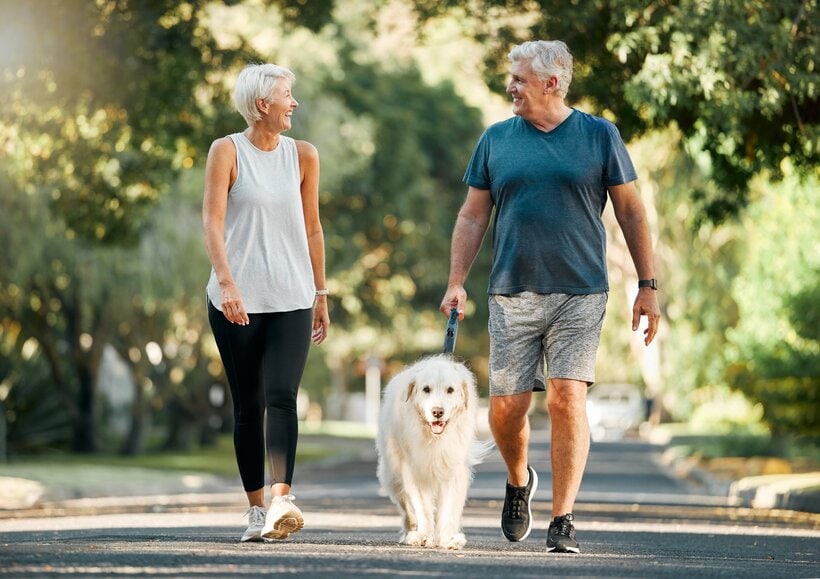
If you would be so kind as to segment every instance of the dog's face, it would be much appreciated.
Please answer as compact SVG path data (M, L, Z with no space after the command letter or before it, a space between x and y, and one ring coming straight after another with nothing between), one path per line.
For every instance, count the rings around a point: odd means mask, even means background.
M413 378L408 385L406 402L413 405L421 418L427 425L431 433L437 436L442 434L450 421L468 407L470 395L470 389L474 387L474 377L461 363L433 359L435 360L418 362Z

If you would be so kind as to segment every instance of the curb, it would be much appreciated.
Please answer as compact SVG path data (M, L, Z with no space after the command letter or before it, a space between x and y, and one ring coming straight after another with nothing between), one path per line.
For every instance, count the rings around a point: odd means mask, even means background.
M76 516L87 516L109 514L158 513L167 512L189 512L236 511L246 507L243 492L225 492L223 493L199 493L87 498L38 503L32 506L10 510L0 510L0 520Z
M730 498L734 498L741 505L756 508L773 508L806 511L812 513L820 513L820 473L806 473L787 475L769 475L746 477L732 483L729 492Z
M669 447L661 453L661 462L680 478L685 479L702 488L710 495L726 497L727 505L752 508L792 510L815 514L820 513L820 472L751 476L733 480L720 479L700 466L698 459L692 456L682 456Z

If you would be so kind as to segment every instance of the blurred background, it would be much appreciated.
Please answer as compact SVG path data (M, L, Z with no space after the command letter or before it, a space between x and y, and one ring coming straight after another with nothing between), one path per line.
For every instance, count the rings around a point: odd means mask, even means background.
M669 435L700 437L696 452L759 454L817 459L820 376L820 193L818 181L817 1L750 0L649 2L642 0L419 1L391 0L190 0L0 0L0 455L3 461L46 453L135 456L230 446L231 408L221 364L207 323L204 292L210 269L202 238L201 207L204 162L212 140L246 127L229 98L238 69L251 61L274 62L295 71L298 107L289 136L314 142L321 155L320 204L326 240L332 328L327 343L313 348L302 386L300 414L305 432L336 424L345 433L374 423L379 389L402 365L442 349L446 318L437 311L448 277L450 233L467 188L460 180L476 140L487 125L512 115L504 90L510 46L527 39L563 39L577 60L568 104L617 123L639 170L639 189L648 210L654 237L663 318L659 338L647 349L629 327L636 280L631 259L608 206L610 300L590 403L594 436L604 439L644 428ZM469 278L468 316L460 325L456 354L476 371L484 398L487 392L486 288L491 254L486 242ZM532 412L545 413L543 395Z

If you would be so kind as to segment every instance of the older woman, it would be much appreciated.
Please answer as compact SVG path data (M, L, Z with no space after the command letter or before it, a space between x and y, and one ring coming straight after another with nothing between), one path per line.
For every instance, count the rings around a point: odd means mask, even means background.
M323 343L330 325L324 267L324 243L318 205L319 159L315 146L281 134L291 128L291 115L298 105L291 91L295 77L290 70L270 63L244 67L237 79L234 94L235 106L245 119L249 128L213 141L207 160L203 207L205 243L212 267L207 292L209 319L229 383L234 406L234 444L239 473L249 504L249 524L240 541L286 538L303 527L303 516L290 495L298 434L296 399L311 342ZM271 500L267 509L265 500L265 456L269 465Z

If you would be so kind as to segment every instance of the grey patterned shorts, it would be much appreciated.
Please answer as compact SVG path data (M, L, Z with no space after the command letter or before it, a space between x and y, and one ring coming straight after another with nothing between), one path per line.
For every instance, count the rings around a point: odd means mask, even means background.
M561 378L584 381L590 384L594 382L595 361L608 297L607 293L579 295L565 294L540 294L528 291L512 295L489 295L490 373L490 395L497 396L511 395L534 390L545 390L546 384L544 366L546 357L546 379Z

